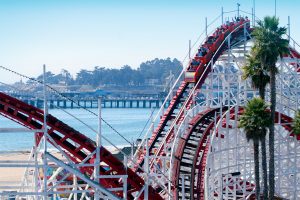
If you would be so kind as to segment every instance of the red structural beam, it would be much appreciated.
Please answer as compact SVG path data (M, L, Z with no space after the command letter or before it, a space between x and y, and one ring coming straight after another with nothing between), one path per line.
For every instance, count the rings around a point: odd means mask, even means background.
M225 48L222 49L222 47L227 46L223 42L227 35L234 31L236 33L232 35L231 41L233 40L241 34L243 34L244 24L249 31L249 22L251 21L241 18L241 20L236 22L232 22L227 25L223 25L219 28L210 36L208 38L203 45L199 48L199 52L195 56L192 62L190 62L189 66L186 73L194 72L193 80L189 79L189 77L185 76L185 82L195 82L195 83L199 80L198 88L201 88L206 78L211 71L212 70L212 66L217 60ZM164 140L162 140L166 142L160 144L159 148L156 150L155 155L161 156L165 155L164 146L172 141L174 137L174 127L172 127L167 133ZM149 143L150 151L153 145L157 140L158 135L160 134L164 127L163 125L167 124L168 120L171 120L171 118L163 117L160 122L157 129L153 133ZM192 96L188 97L190 98L185 99L185 102L181 103L186 105L186 110L188 110L192 104ZM176 124L180 124L183 119L185 114L181 108L180 116L175 119L177 119ZM206 49L207 52L202 56L198 55L201 49ZM171 107L176 107L179 101L171 101ZM138 163L142 163L145 153L142 153L139 159ZM179 87L178 92L176 92L180 94L184 92L181 91L187 87ZM153 166L154 160L153 158L150 162L150 166ZM169 108L164 116L168 116L170 112L169 113ZM196 66L193 62L199 63ZM210 65L207 64L211 61L212 62ZM215 56L213 60L211 60L213 56ZM218 47L220 48L217 54Z
M51 137L55 142L58 145L71 156L73 160L75 159L79 162L84 160L88 155L96 150L96 146L95 142L66 124L49 114L47 117L47 125L49 137ZM43 128L43 118L44 114L43 111L5 94L0 92L0 114L30 129L39 129ZM102 168L102 172L111 174L122 175L128 175L128 179L129 188L128 186L129 195L142 189L144 185L144 180L132 170L127 168L124 164L115 157L105 148L101 146L101 161L105 163L109 166L110 170L104 172L104 168ZM106 179L100 182L107 188L116 187L120 186L118 181ZM163 199L150 185L149 190L149 199ZM91 176L92 170L88 168L87 172ZM92 162L93 158L87 162ZM122 194L116 193L120 196Z
M205 184L204 181L205 167L206 169L207 154L210 147L209 141L207 139L206 145L201 145L201 142L199 146L198 145L199 150L196 152L203 151L203 153L200 159L201 159L200 165L198 167L199 170L197 184L198 182L197 188L194 192L200 195L200 196L199 200L204 200L204 188ZM290 136L292 137L295 135L290 131L292 131L292 127L291 126L293 119L290 117L284 114L276 112L275 117L275 123L278 123L288 131L290 132ZM234 120L235 115L234 113L234 109L230 109L230 118ZM240 115L243 113L244 109L243 107L240 107L237 114ZM214 128L213 127L213 124L209 124L210 129ZM211 131L207 130L206 133L206 138L209 133ZM297 140L300 140L300 136L297 136ZM220 115L216 117L220 118ZM248 187L250 183L247 183Z

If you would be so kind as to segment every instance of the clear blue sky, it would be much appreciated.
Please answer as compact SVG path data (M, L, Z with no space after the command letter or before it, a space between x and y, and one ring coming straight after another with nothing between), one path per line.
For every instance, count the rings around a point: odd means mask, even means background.
M30 76L41 74L43 64L47 64L47 69L57 73L63 68L68 69L74 76L81 68L92 69L96 66L119 67L127 64L135 68L143 61L155 58L164 58L168 57L182 59L187 51L189 38L193 41L204 29L204 20L207 16L209 21L220 14L222 5L225 10L236 10L236 2L241 4L240 9L251 12L252 0L213 0L167 0L84 0L80 1L72 0L0 0L0 65L5 66ZM287 16L290 15L292 23L291 29L292 37L300 42L299 16L300 0L277 0L277 14L283 26L287 24ZM268 0L260 1L256 0L256 9L258 17L274 14L274 0ZM9 82L16 81L16 77L0 71L0 82Z

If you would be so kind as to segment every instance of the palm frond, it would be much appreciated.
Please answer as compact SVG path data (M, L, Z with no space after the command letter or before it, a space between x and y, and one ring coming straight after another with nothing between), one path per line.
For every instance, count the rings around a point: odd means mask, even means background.
M239 127L244 129L244 131L246 135L247 140L260 140L265 136L267 128L270 126L271 122L271 118L270 113L266 110L268 106L267 105L261 98L254 98L248 102L245 108L245 110L242 116L240 117L239 122Z
M295 135L299 135L300 133L300 110L298 110L293 120L292 129L293 127L293 132Z

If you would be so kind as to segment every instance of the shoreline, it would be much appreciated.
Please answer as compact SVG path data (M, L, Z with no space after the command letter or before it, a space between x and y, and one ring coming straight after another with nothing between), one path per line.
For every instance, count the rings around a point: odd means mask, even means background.
M20 186L22 179L23 175L24 177L25 167L12 167L2 166L0 167L0 191L6 190L2 188L1 187L13 186L12 187L16 186ZM16 151L0 151L0 165L2 164L6 165L9 163L15 163L25 162L29 160L30 155L31 151L27 150L20 150ZM49 152L53 153L57 157L60 159L64 160L65 158L60 154L58 150L54 149L49 149ZM117 154L120 152L115 147L111 146L105 146L105 148L111 152L113 154ZM119 145L121 146L116 146L120 149L125 148L123 147L128 147L128 145Z

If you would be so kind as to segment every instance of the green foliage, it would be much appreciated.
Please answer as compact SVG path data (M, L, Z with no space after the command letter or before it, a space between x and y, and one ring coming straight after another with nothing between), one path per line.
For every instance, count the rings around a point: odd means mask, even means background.
M253 48L255 51L257 55L261 60L261 62L264 66L265 67L276 67L275 65L279 56L281 57L289 52L288 46L289 42L287 39L283 39L284 34L285 34L287 29L284 27L279 27L279 19L275 17L266 16L263 21L259 21L258 23L258 27L256 27L252 33L255 38L254 46Z
M63 69L62 68L61 73L60 73L56 75L49 71L45 73L46 78L46 82L52 84L57 84L61 82L65 82L68 86L69 85L73 84L73 80L74 81L72 76L67 70ZM37 80L42 81L43 81L43 74L42 74L37 77ZM29 82L30 84L30 81Z
M274 199L275 183L275 173L274 150L274 123L275 119L276 97L276 82L275 77L277 70L276 63L279 57L283 57L284 55L289 53L288 40L283 38L286 32L286 27L279 27L279 18L266 16L263 21L258 21L258 27L254 28L253 35L255 39L253 49L254 52L256 52L256 56L260 59L260 62L264 69L268 71L270 76L270 80L271 106L270 105L271 114L269 138L269 157L270 155L269 164L269 199Z
M176 59L171 60L170 58L162 59L155 58L155 59L141 63L139 68L135 69L131 68L129 65L125 65L119 69L115 68L99 67L97 66L92 70L81 69L77 74L76 78L73 78L70 73L66 70L62 70L61 73L56 75L51 72L46 72L47 83L54 84L64 82L68 85L76 84L77 85L90 85L96 88L96 87L105 85L120 86L140 86L146 84L147 79L157 79L157 84L160 85L164 84L165 78L172 72L175 76L178 76L182 69L182 64ZM43 76L44 75L40 75L37 79L42 80Z
M239 126L240 128L244 128L246 135L247 140L251 140L258 141L265 137L266 131L269 126L270 126L271 122L270 113L266 110L267 106L265 102L260 98L254 98L248 102L245 108L245 110L242 116L240 117L239 122Z
M246 65L242 67L243 74L242 77L244 80L248 78L251 78L252 82L252 86L257 89L261 88L265 88L268 83L270 82L270 78L266 70L260 62L260 59L254 50L254 48L250 53L250 55L246 55L247 61Z
M293 132L295 135L299 135L300 133L300 110L298 110L296 114L294 120L293 118L293 122L292 126L293 128Z

